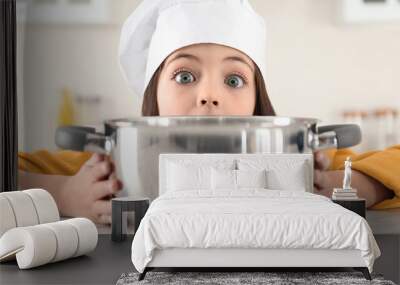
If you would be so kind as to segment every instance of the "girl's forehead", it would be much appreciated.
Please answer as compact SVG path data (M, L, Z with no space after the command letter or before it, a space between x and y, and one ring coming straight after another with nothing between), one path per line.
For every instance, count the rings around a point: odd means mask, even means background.
M253 65L252 59L244 53L237 49L227 46L218 44L210 43L202 43L198 44L195 44L183 47L176 50L169 55L166 59L166 61L173 60L176 56L183 55L191 55L198 58L208 58L211 56L222 59L229 57L239 57L246 61L249 64Z

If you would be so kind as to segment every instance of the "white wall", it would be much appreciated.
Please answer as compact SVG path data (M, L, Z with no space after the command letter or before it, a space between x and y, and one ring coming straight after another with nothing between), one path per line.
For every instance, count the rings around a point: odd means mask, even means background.
M326 122L338 121L341 110L352 108L369 109L380 106L395 106L400 110L400 24L388 25L347 25L338 22L337 9L340 0L325 1L317 0L252 0L254 7L266 18L268 33L267 66L268 75L266 79L267 87L273 104L279 115L317 117ZM140 115L140 102L128 88L120 73L117 58L117 51L120 29L120 25L31 25L26 26L24 88L25 150L31 151L42 148L54 149L54 132L57 122L57 115L61 89L66 86L81 94L99 94L104 100L97 115L99 121L110 118ZM136 5L138 1L132 1L132 7Z
M61 91L62 87L68 87L74 91L83 94L97 94L103 97L103 103L95 116L104 119L129 116L139 112L139 103L128 88L120 73L117 58L117 53L119 30L115 27L104 26L100 27L79 26L69 27L52 27L38 26L36 27L28 27L27 32L25 62L25 119L26 145L29 150L46 147L53 147L54 133L57 123L57 116L59 108Z
M253 0L255 8L262 13L267 23L269 43L267 53L269 72L267 82L273 104L280 114L295 116L312 116L328 121L336 120L341 110L349 108L357 108L366 109L384 105L400 107L400 22L395 25L347 25L339 22L338 11L340 1L298 0L294 1L290 0L273 1Z

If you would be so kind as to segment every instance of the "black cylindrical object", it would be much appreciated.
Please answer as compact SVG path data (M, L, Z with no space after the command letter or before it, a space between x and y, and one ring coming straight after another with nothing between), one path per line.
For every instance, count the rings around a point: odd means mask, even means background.
M15 0L8 0L6 1L0 1L0 91L0 192L5 191L14 191L18 189L18 185L17 176L18 172L17 161L18 141L17 130L17 108L16 73L16 4Z

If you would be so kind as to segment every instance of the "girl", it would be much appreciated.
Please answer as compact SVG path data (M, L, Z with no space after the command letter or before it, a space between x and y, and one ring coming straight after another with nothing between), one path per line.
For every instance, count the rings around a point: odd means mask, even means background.
M269 100L265 85L266 72L265 61L266 42L264 21L250 6L246 0L147 0L142 2L125 23L122 30L120 48L120 60L123 73L135 93L143 96L142 116L201 115L259 115L274 116L275 112ZM122 184L115 175L113 163L105 157L97 154L63 151L56 153L42 151L32 154L20 153L20 188L41 187L47 189L54 197L63 216L86 216L98 223L110 223L111 206L110 198L122 189ZM400 145L383 151L357 155L346 150L315 153L315 192L330 197L333 187L341 187L343 176L342 165L346 156L351 156L353 163L353 175L352 186L358 189L360 196L366 198L368 207L372 206L376 209L400 207Z

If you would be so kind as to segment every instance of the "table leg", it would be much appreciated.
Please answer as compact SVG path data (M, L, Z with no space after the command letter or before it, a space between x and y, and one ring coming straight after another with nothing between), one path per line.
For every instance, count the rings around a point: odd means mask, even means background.
M112 235L111 237L112 241L121 241L123 240L122 231L122 212L123 214L122 204L117 202L112 202Z

